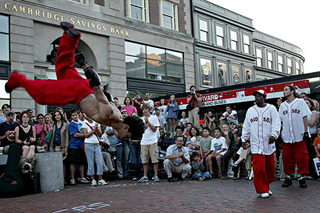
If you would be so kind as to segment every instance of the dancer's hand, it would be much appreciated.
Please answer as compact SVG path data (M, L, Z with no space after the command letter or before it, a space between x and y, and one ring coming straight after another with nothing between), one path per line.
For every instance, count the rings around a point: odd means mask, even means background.
M275 141L276 140L275 137L271 136L269 139L269 144L273 144Z

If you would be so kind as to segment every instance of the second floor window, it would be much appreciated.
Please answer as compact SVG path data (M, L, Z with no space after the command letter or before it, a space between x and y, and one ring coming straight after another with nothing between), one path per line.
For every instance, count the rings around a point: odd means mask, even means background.
M244 53L250 54L250 39L248 35L243 35L244 49Z
M230 32L231 38L231 49L234 50L238 50L238 36L236 31L231 30Z
M203 41L208 42L208 22L203 20L199 20L200 36L200 40Z
M292 61L289 57L287 60L287 68L288 74L293 74L292 71L293 71L292 68Z
M161 15L160 22L162 27L163 25L163 27L175 30L178 30L178 9L177 4L175 4L165 0L160 0L160 17Z
M10 53L9 48L9 18L8 16L4 16L0 15L0 52L0 61L9 61L9 57Z
M148 22L149 21L148 10L148 0L128 0L128 17L142 21Z
M262 50L257 48L256 50L257 62L257 66L262 67Z
M268 67L269 69L273 69L273 54L270 52L268 52Z
M278 58L278 70L281 72L283 72L283 56L279 55Z
M217 42L216 40L218 46L220 46L224 47L224 28L220 26L216 26L216 38Z

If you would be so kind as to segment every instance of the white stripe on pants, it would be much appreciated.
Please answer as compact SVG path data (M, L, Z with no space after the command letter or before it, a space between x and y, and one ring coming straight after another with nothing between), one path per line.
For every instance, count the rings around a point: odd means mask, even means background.
M101 148L100 148L99 144L85 144L85 153L87 158L88 168L87 175L91 176L96 174L98 175L102 175L103 173L103 168ZM95 174L94 163L96 163L97 171Z

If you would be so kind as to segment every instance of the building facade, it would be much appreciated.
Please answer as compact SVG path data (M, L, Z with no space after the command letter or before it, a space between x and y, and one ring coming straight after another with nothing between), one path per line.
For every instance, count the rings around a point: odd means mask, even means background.
M282 40L256 30L253 25L251 19L219 6L205 0L192 0L193 22L193 32L195 40L195 65L196 83L200 89L221 87L262 80L303 73L303 69L304 57L301 55L302 51L299 47Z
M194 84L194 53L191 27L190 2L183 0L59 0L52 1L48 0L39 1L35 0L23 1L7 0L1 1L0 12L0 45L4 51L0 55L0 68L1 86L6 82L11 70L17 70L23 73L30 79L56 79L55 68L56 51L58 47L60 38L63 32L59 25L61 21L71 22L81 31L82 35L77 50L84 53L89 64L93 66L99 73L103 84L109 83L109 92L123 100L128 91L138 90L142 92L147 92L164 94L184 92L189 85ZM10 101L14 110L20 111L28 108L36 109L36 113L46 113L47 107L35 103L25 90L17 89L10 94L1 94L2 102ZM79 73L83 76L83 71L78 69Z

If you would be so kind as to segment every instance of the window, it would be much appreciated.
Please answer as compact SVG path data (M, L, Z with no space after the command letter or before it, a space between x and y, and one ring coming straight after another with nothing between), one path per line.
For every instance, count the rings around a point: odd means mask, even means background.
M218 46L220 46L224 47L224 28L220 26L216 26L216 37L217 41L216 41Z
M283 56L279 55L278 56L278 70L281 72L283 72Z
M238 50L238 39L237 32L232 30L230 31L231 39L231 49L234 50Z
M131 42L125 42L125 54L127 77L141 78L148 79L173 82L184 83L184 69L183 54L181 53L164 49Z
M250 54L250 39L248 35L243 35L244 49L244 53Z
M149 22L148 4L148 0L128 0L128 17L142 21Z
M268 52L268 67L269 69L273 69L273 54L270 52Z
M68 0L70 1L78 3L84 5L89 5L89 0Z
M292 71L293 71L292 68L292 60L289 58L287 58L287 68L288 74L293 74Z
M203 20L199 20L200 36L200 40L203 41L208 42L208 22Z
M8 16L4 16L0 15L0 52L0 61L7 61L7 63L10 59L9 58L10 53L9 48L9 18Z
M163 27L175 30L178 30L178 5L165 0L160 0L160 22Z
M297 60L296 62L296 74L301 74L300 65L300 64Z
M257 62L257 66L262 67L262 50L257 48L256 50Z
M212 87L213 85L213 77L212 72L211 61L210 59L200 58L200 66L202 82L202 86L207 87Z

